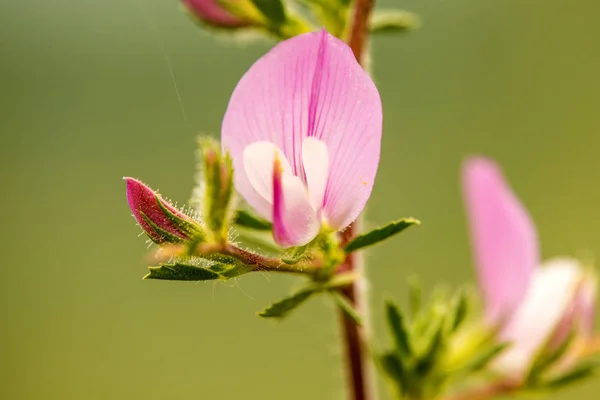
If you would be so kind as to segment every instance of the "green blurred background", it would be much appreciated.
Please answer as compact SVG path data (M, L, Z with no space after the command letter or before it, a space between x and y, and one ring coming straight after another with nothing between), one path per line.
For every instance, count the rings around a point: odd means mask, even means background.
M229 95L247 67L271 46L266 42L247 46L222 38L215 40L190 22L173 0L54 0L42 2L6 1L0 2L0 70L1 242L4 265L1 282L0 399L324 399L341 398L343 385L334 312L325 301L316 298L283 323L260 320L254 314L298 283L290 277L250 275L230 284L195 284L143 281L145 245L126 205L122 175L137 176L179 202L188 200L194 171L194 145L197 132L218 133ZM397 5L421 14L423 29L406 36L376 38L373 43L374 73L384 102L385 128L381 169L367 216L374 225L401 216L418 216L424 223L370 253L371 292L379 344L388 339L380 321L383 297L404 298L407 275L419 275L428 289L439 283L459 284L474 277L458 182L460 161L469 153L484 153L497 159L538 224L544 256L600 254L600 185L600 78L600 3L596 0L391 0L379 2L381 6ZM600 393L600 380L569 389L555 399L595 399ZM183 115L165 57L169 57L187 118Z

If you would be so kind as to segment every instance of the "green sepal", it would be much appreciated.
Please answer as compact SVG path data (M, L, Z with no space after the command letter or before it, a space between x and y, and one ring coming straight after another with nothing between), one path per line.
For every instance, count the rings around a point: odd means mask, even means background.
M386 33L404 33L418 28L420 24L418 16L415 14L410 12L398 10L383 10L374 12L370 20L369 27L372 34Z
M386 304L386 314L389 327L390 328L397 351L405 358L412 356L413 352L412 346L410 342L410 336L402 313L398 307L389 300Z
M148 233L147 235L154 243L161 244L165 242L170 243L182 243L186 241L186 239L165 230L161 228L157 225L147 216L141 211L139 211L140 214L144 219L157 234L161 237L162 241L158 241L150 235Z
M300 3L309 8L315 16L317 21L331 34L339 38L343 38L347 25L350 14L349 6L350 4L350 0L296 0Z
M161 210L171 223L177 228L190 237L196 237L202 235L202 230L199 224L192 220L185 219L175 214L167 208L160 197L156 195L156 200Z
M402 231L411 226L420 224L419 220L412 218L404 218L390 223L385 226L377 228L369 232L357 236L345 246L344 250L346 253L350 253L378 243Z
M229 226L234 216L232 204L233 202L233 170L232 161L229 155L221 153L220 145L216 140L207 137L199 139L199 153L201 158L200 177L199 187L197 189L200 199L198 202L202 210L202 216L207 228L212 235L212 239L218 242L224 241L227 237Z
M275 303L274 303L258 314L258 316L266 318L282 318L286 316L293 310L303 303L310 297L315 293L315 288L306 288L299 291Z
M353 320L357 325L362 326L362 320L358 312L353 305L349 302L347 298L338 291L330 291L331 296L335 302L345 314Z
M175 263L171 264L162 264L156 267L149 267L149 273L142 279L172 280L177 281L205 281L218 279L222 278L220 274L209 269L181 263Z
M236 214L235 218L233 222L234 224L244 228L251 229L255 230L268 231L272 230L272 223L257 216L245 210L238 210Z
M287 18L286 13L285 6L282 0L251 0L255 7L273 24L277 26L283 25L285 23Z

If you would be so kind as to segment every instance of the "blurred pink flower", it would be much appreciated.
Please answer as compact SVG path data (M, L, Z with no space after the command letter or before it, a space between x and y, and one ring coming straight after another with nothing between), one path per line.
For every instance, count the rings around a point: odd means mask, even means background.
M487 322L500 327L500 338L511 343L511 347L498 358L496 368L518 376L525 372L540 349L547 344L556 346L563 342L571 331L575 330L580 337L589 336L593 326L595 295L595 280L591 278L576 260L565 258L552 259L541 265L536 229L527 212L505 181L499 167L490 160L482 158L471 158L465 164L463 170L463 188L480 288L484 298Z
M186 215L177 210L164 200L154 191L146 185L136 179L126 177L126 193L129 206L135 218L144 231L154 242L158 243L182 241L191 239L194 230L200 230L199 224Z
M222 125L222 146L231 153L235 171L235 185L239 192L258 213L273 222L273 231L276 242L283 247L303 245L309 242L318 234L322 223L335 230L340 230L348 226L361 212L371 193L379 163L382 129L382 109L378 91L368 75L356 61L349 47L343 42L324 31L299 35L281 43L256 62L242 78L233 92Z
M250 23L233 15L222 6L220 5L218 0L182 0L185 7L195 16L199 19L211 25L229 28L233 28L246 26Z

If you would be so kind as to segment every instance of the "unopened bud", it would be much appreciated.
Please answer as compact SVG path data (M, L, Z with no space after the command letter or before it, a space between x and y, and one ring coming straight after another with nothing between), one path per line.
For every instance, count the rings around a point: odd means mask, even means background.
M226 238L229 223L232 216L231 207L233 192L233 170L231 158L227 154L223 155L221 152L219 143L210 139L201 139L200 146L203 166L202 171L203 187L202 214L208 228L215 235L215 239L220 240Z
M219 2L219 0L183 0L183 4L194 17L205 23L215 27L234 29L232 28L239 28L251 25L250 21L237 16L232 13Z
M178 243L188 241L202 234L202 228L199 223L181 212L162 199L160 195L138 180L131 178L125 178L127 185L126 191L128 203L131 210L138 223L151 240L158 244L169 243Z

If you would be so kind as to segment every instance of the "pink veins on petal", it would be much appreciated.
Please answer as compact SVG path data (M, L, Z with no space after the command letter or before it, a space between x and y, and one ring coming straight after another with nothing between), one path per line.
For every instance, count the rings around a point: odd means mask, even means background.
M349 47L343 42L323 31L298 36L281 43L254 64L239 82L232 95L223 121L222 132L223 147L230 152L234 163L236 188L257 212L274 223L274 239L284 247L306 244L316 236L323 220L330 227L337 230L345 228L360 214L371 193L379 162L382 128L382 116L381 103L377 89L368 75L356 61Z

